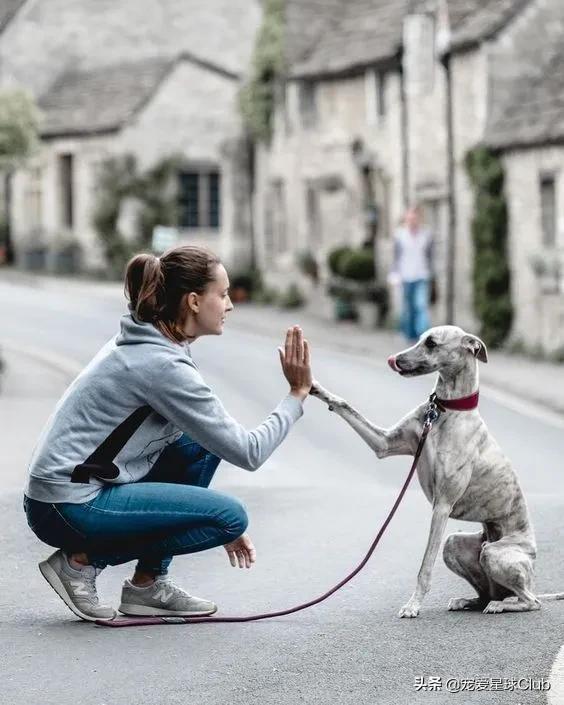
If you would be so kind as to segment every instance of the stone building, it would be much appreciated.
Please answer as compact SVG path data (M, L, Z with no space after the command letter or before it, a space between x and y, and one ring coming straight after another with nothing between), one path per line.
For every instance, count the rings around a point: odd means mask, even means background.
M238 109L237 93L248 62L261 10L259 0L213 0L204 4L193 0L124 0L118 3L101 0L29 0L22 2L13 1L0 37L0 86L22 86L35 96L42 111L41 151L25 170L18 171L12 180L10 222L16 252L20 254L36 243L50 247L74 238L82 244L85 269L103 267L102 250L92 224L98 169L105 158L132 153L144 169L175 152L186 158L177 178L180 220L179 225L180 240L206 244L232 265L245 267L249 261L251 221L248 148ZM119 219L127 229L132 212Z
M367 238L366 176L368 172L378 217L376 260L382 276L390 265L392 233L407 203L422 203L437 240L436 270L440 296L433 318L439 323L449 318L470 329L478 327L473 312L471 223L475 201L465 168L467 151L480 144L489 144L502 153L507 174L506 194L509 206L509 244L513 299L516 313L513 337L529 345L540 343L546 349L548 340L540 334L539 301L546 302L545 328L550 329L558 319L561 304L548 303L547 293L525 303L524 292L532 293L533 275L528 259L531 251L540 247L549 222L561 233L561 216L556 214L562 198L556 165L561 162L560 150L547 145L558 140L551 121L555 107L550 98L556 79L545 87L544 132L537 123L536 140L511 140L508 135L521 134L516 103L522 107L532 125L536 124L533 93L527 95L527 86L538 81L544 65L558 66L552 48L562 40L564 5L558 0L408 0L351 0L345 4L315 0L288 0L286 7L287 76L278 101L271 144L258 150L255 216L261 261L275 283L295 270L296 253L301 249L314 250L322 263L329 248L344 242L359 244ZM506 129L507 115L514 115L519 126ZM449 268L453 274L449 289Z
M255 217L259 260L272 283L281 283L291 277L297 280L296 255L302 251L313 251L322 265L330 248L345 243L361 244L368 236L367 217L378 218L378 246L382 251L382 267L389 257L390 233L403 208L405 186L402 159L402 90L400 53L403 16L407 6L403 0L384 2L300 2L289 0L286 10L286 41L288 74L275 111L272 143L257 150ZM366 207L367 201L378 206L369 213Z

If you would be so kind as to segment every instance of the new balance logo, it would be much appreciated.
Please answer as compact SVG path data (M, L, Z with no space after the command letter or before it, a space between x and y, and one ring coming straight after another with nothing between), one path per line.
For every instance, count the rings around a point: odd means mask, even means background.
M73 589L73 593L76 595L88 596L90 594L85 585L82 581L69 581L69 583Z
M154 594L154 599L158 599L162 602L164 603L168 601L173 595L173 592L167 592L164 587L162 587Z

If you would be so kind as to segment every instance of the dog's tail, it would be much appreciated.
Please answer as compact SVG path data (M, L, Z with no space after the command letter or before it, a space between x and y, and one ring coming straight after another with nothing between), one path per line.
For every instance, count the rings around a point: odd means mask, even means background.
M561 593L554 593L537 595L537 598L543 600L560 600L564 599L564 592L559 592Z

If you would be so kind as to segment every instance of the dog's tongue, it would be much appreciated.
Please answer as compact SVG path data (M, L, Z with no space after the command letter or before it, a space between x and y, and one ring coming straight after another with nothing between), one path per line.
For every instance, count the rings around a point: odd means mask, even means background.
M397 372L399 372L400 371L397 365L396 361L396 357L392 355L388 359L388 364L391 368L393 370Z

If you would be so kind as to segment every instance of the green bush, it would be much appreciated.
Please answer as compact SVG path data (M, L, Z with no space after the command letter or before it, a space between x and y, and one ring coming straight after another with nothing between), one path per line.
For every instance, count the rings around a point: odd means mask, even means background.
M250 77L239 93L239 108L247 128L255 140L266 142L270 141L272 130L272 118L275 106L275 87L282 79L284 68L284 0L265 0L263 4L263 17L261 26L257 32L250 70Z
M513 309L510 297L510 274L507 251L507 208L504 193L504 176L501 161L492 151L484 147L478 147L468 153L466 159L466 168L474 189L474 215L472 221L472 231L474 247L473 277L474 295L474 308L481 325L480 336L489 346L494 348L502 345L510 332L513 319Z
M182 156L174 155L166 157L145 172L139 172L136 158L131 153L106 159L102 164L97 182L96 199L93 216L93 224L102 245L107 263L113 276L121 277L128 260L138 251L149 247L153 230L156 225L177 225L177 207L176 190L171 188L182 160ZM130 242L123 237L117 226L122 201L130 196L141 201L142 207L140 214L139 232L135 242Z
M354 250L349 246L344 245L335 248L329 252L327 262L330 272L336 275L342 275L341 269L342 261Z
M358 249L344 255L339 260L339 264L340 274L347 279L360 282L365 282L373 280L375 276L375 270L373 254L371 250L367 249Z

